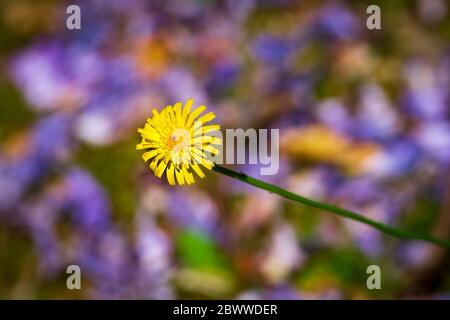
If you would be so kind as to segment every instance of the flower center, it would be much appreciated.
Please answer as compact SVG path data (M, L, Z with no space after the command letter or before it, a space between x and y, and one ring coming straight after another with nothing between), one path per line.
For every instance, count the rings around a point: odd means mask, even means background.
M187 146L187 143L189 139L189 132L185 129L175 129L172 133L168 138L167 144L170 151L177 152L181 150Z

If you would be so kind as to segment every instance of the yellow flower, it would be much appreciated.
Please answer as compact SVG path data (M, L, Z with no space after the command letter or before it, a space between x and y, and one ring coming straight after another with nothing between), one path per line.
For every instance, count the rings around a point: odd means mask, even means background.
M221 145L222 139L211 134L220 130L220 125L203 125L215 118L215 114L210 112L198 118L202 112L207 108L203 105L191 112L191 107L194 101L190 98L182 109L182 101L166 107L159 113L156 109L152 109L153 117L148 119L143 128L139 128L138 131L141 135L142 139L141 143L136 146L136 150L146 149L150 149L143 154L143 160L150 163L149 166L156 176L161 178L165 171L169 185L175 185L177 181L180 185L193 183L194 179L193 170L201 179L205 176L200 166L200 164L209 170L213 169L214 164L208 157L216 155L220 152L214 145Z

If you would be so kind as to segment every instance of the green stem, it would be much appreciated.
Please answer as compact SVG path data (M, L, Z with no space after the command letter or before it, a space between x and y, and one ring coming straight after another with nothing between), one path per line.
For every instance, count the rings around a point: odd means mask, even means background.
M423 235L408 231L395 228L390 226L370 219L360 214L338 207L328 204L319 202L293 193L273 184L267 183L257 179L221 166L216 165L212 168L217 172L267 191L277 194L285 198L308 206L325 210L333 213L371 226L386 234L400 238L419 240L425 241L440 246L450 249L450 242L427 235Z

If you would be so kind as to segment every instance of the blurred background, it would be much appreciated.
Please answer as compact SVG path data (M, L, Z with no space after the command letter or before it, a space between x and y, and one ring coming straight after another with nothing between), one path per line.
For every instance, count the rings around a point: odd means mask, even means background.
M128 298L151 299L199 298L300 299L337 299L450 298L449 253L423 243L386 237L364 225L292 203L212 172L192 186L169 187L166 181L155 178L134 147L140 141L136 129L142 126L153 109L191 98L215 112L223 128L280 128L281 162L278 175L259 177L301 194L349 208L390 225L447 239L450 232L450 49L450 3L444 0L394 1L184 0L151 1L137 0L55 1L5 0L0 5L0 297L6 299L79 299ZM81 266L82 290L66 289L66 267L72 263ZM81 30L66 29L66 7L72 3L81 6ZM366 7L377 3L381 9L381 30L366 29ZM373 263L381 267L382 290L368 290L366 268ZM234 167L258 178L258 165Z

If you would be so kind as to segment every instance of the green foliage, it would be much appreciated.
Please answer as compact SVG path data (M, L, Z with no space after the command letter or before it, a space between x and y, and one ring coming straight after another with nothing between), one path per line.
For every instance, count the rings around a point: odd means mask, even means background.
M129 139L112 145L104 147L96 147L84 145L80 149L76 157L76 161L83 167L89 170L105 189L111 201L114 214L120 219L131 220L135 211L136 186L134 173L136 166L142 162L135 150L135 144L134 140Z
M179 258L183 265L190 268L203 269L227 270L228 264L220 249L216 245L212 239L202 233L188 229L181 232L177 237L176 242L176 246Z
M11 134L19 132L32 123L35 118L35 115L27 105L19 92L10 82L3 80L0 75L0 95L1 99L0 108L0 142Z

